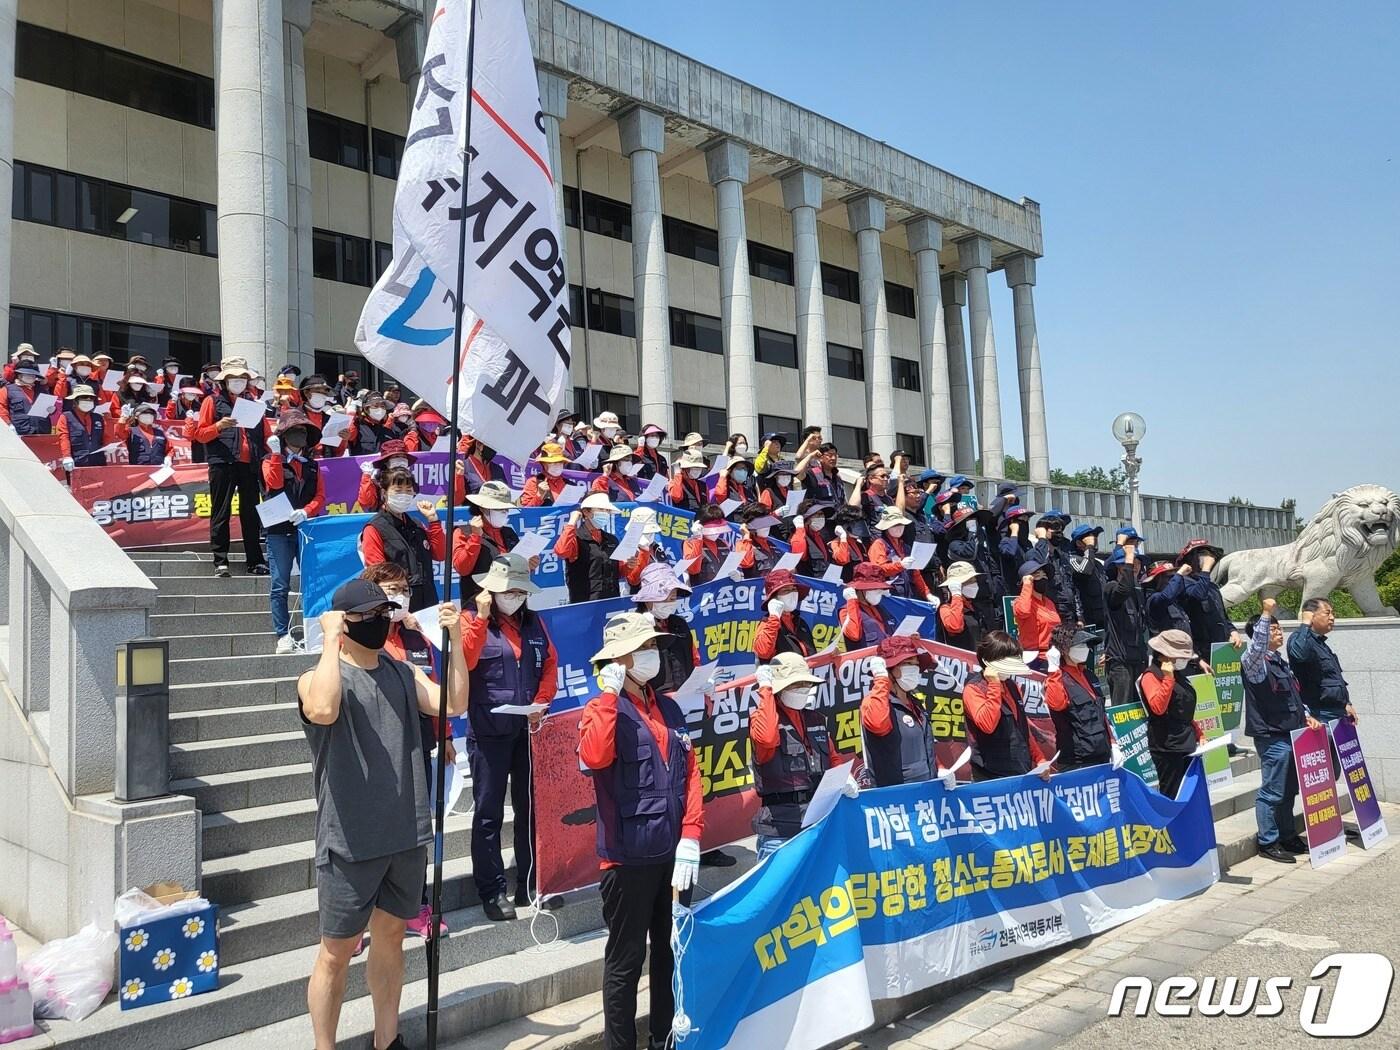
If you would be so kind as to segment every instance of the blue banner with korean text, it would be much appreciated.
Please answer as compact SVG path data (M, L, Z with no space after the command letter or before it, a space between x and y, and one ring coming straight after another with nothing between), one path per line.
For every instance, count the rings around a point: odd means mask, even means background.
M911 995L954 977L1111 928L1163 904L1202 891L1220 877L1203 765L1194 759L1177 800L1166 799L1123 770L1097 766L1057 775L1047 783L1032 775L945 788L935 782L865 791L856 799L842 798L828 817L790 841L753 871L694 910L694 929L680 963L693 1033L679 1044L689 1050L772 1046L795 1050L823 1047L874 1024L874 1001Z

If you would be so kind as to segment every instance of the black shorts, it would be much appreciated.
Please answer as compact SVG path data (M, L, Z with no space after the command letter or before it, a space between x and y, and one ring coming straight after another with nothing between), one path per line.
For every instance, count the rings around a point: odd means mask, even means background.
M377 908L403 920L415 919L419 913L424 884L427 845L365 861L349 861L332 853L328 862L317 867L318 910L321 936L334 939L357 937L367 928L373 910Z

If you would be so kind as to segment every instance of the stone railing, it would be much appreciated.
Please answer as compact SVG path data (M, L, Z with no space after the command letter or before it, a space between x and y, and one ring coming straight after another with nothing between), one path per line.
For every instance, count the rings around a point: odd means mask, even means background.
M124 805L112 798L118 747L115 709L117 644L147 635L147 617L156 605L156 588L7 427L0 428L0 707L0 896L0 910L36 936L48 938L69 934L88 921L110 923L114 897L129 887L169 880L195 887L198 875L199 816L190 797L175 796Z

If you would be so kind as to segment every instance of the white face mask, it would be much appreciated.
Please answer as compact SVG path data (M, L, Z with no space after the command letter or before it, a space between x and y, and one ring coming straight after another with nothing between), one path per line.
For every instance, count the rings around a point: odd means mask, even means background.
M819 517L812 519L805 524L810 531L820 532L824 527L826 519Z
M650 436L646 438L646 446L650 449L655 449L659 447L661 439L657 436Z
M558 477L562 476L564 469L563 464L556 463L546 464L546 472L549 477Z
M1189 664L1189 659L1183 658L1173 659L1173 665L1176 670L1184 670Z
M793 592L782 596L781 600L787 612L792 612L796 611L799 605L799 593Z
M962 585L961 591L962 595L969 599L973 599L977 597L981 586L977 582Z
M779 474L777 477L778 484L783 487L790 487L793 482L793 476L789 474Z
M88 366L77 366L75 369L76 374L81 378L85 378L91 376L92 369Z
M328 400L327 395L320 393L313 393L308 396L308 405L314 410L319 410L323 408Z
M133 379L128 381L128 385L131 390L138 391L144 389L145 385L145 381L140 379Z
M407 457L395 457L390 459L388 466L389 470L398 468L409 469L409 461Z
M631 477L635 475L640 468L640 464L629 462L621 462L618 468L621 474L626 477Z
M77 402L77 408L83 412L91 412L95 405L94 401L89 399L82 399Z
M867 590L864 592L866 601L872 606L877 606L884 598L888 592L881 590Z
M502 527L507 523L509 516L509 511L492 510L487 512L487 521L494 527L498 528Z
M575 428L575 424L571 423L562 423L557 432L561 437L567 437L571 435Z
M779 694L779 698L783 705L791 710L801 710L815 707L816 693L815 687L808 685L797 685L785 689Z
M728 530L727 526L723 525L707 525L702 528L702 535L708 539L717 539L725 534Z
M896 669L896 681L900 688L907 692L917 687L922 679L921 671L917 665L904 665Z
M703 468L687 468L687 475L693 480L697 480L703 475Z
M241 394L246 391L248 384L248 380L239 378L240 379L231 379L227 381L227 389L229 393L236 396Z
M1089 656L1090 650L1088 646L1084 645L1071 646L1068 652L1069 660L1075 664L1082 664L1086 662Z
M386 499L386 505L389 510L398 513L405 513L414 507L415 495L411 493L396 492L388 495Z
M513 615L524 605L527 595L519 593L498 593L493 596L493 603L499 611L507 615Z
M734 446L734 452L737 454L746 454L748 450L748 445L745 443L739 443Z
M368 414L371 419L375 421L382 421L387 414L385 409L381 408L373 408L368 410Z
M896 539L901 538L905 530L904 525L896 525L898 526L893 526L886 530L887 535Z
M660 670L661 662L660 652L654 649L636 651L632 655L632 665L627 671L628 676L638 683L645 683L656 677Z
M144 412L138 415L138 422L142 425L148 427L152 426L154 423L156 418L154 414L149 412Z
M608 527L610 523L610 515L606 512L592 512L590 515L590 523L597 529L601 531L608 531Z
M659 620L663 620L675 614L680 605L679 601L651 602L650 609L654 617Z
M408 595L400 593L390 594L386 593L386 597L395 607L390 613L390 618L391 622L399 622L407 616Z
M604 427L601 432L604 439L610 442L615 438L618 432L618 428L614 427Z

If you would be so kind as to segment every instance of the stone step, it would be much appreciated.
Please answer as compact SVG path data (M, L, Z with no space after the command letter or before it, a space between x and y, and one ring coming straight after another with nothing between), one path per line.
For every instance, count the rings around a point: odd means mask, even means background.
M172 545L127 549L125 552L130 559L141 564L166 561L179 562L201 562L212 565L212 558L207 543L195 545ZM231 565L243 565L246 559L241 544L235 544L228 554L228 560Z
M270 614L265 613L259 626L255 630L239 633L208 633L168 636L170 659L175 660L195 659L209 660L235 656L273 656L278 637L272 632ZM203 627L202 618L187 618L183 630Z
M220 708L238 707L265 704L287 704L295 706L297 702L296 684L300 671L289 668L286 674L279 676L209 684L198 682L171 685L170 692L171 713L183 713Z
M201 614L195 619L189 614L159 614L151 616L148 622L151 635L155 637L172 637L186 635L193 629L206 630L212 634L234 634L246 632L259 632L271 630L270 610L266 606L256 611ZM291 607L291 623L294 628L300 626L302 618L299 608Z
M314 666L318 659L317 654L299 653L301 654L235 656L207 659L171 659L169 665L172 685L225 683L277 677L295 677Z
M176 558L165 556L155 559L136 560L138 564L147 575L153 577L213 577L214 564L210 556L204 555L197 558ZM230 559L230 568L233 579L248 578L245 573L245 562L241 559L236 562Z
M197 807L204 815L260 807L312 797L314 788L311 763L307 761L255 770L243 770L171 780L171 792L194 797Z
M301 723L295 703L287 703L223 708L177 713L172 712L169 718L170 743L188 743L198 741L213 741L234 737L258 736L296 731L300 731Z
M170 775L172 781L242 770L258 770L287 765L309 760L310 753L303 731L299 730L289 732L172 744L170 748Z
M268 595L270 586L270 578L265 576L252 576L236 571L232 577L225 579L214 577L212 571L195 575L159 576L149 577L158 588L159 593L168 596L217 593L222 594L255 594ZM300 596L300 580L294 577L290 584L293 595Z
M156 615L193 614L199 615L225 613L246 613L261 612L267 615L269 607L267 591L264 587L259 593L227 594L218 592L217 585L220 581L211 580L202 585L201 593L193 594L157 595Z

